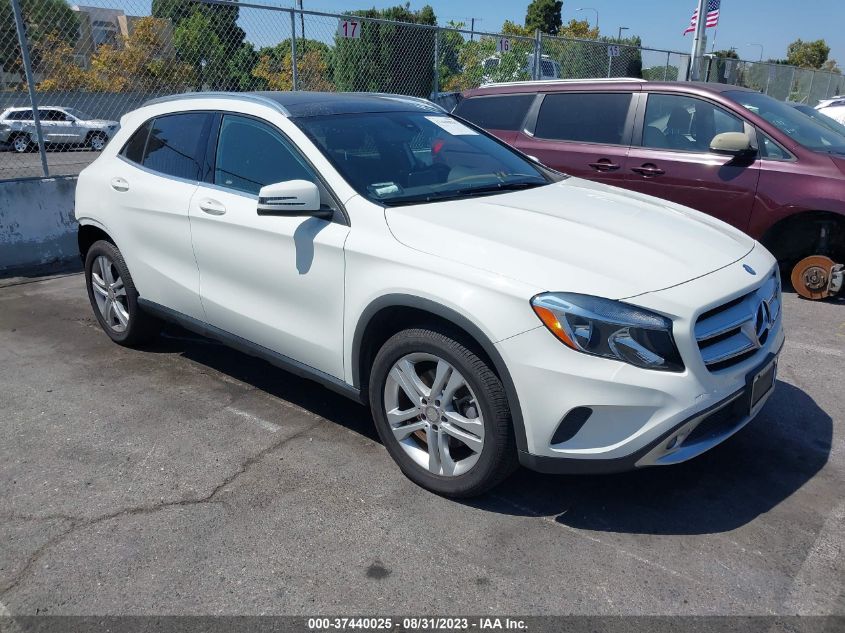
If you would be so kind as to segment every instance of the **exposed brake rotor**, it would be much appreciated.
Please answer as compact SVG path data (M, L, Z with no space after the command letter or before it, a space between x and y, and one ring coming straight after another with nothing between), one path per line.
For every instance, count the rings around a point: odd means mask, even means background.
M834 261L828 257L820 255L812 255L801 260L793 267L791 275L791 281L794 288L799 295L807 299L816 300L824 299L832 295L831 284L833 270L836 265Z

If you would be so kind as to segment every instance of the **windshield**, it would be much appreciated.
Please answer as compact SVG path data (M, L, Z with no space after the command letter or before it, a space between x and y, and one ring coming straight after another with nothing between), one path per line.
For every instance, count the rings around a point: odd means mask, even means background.
M811 150L840 153L845 153L845 136L838 133L818 123L809 117L790 106L761 93L741 91L727 91L726 95L747 109L761 117L797 142Z
M76 118L82 120L88 120L93 119L89 115L77 109L73 108L65 108L66 112L72 115Z
M321 150L345 179L363 196L379 204L390 206L459 198L541 186L550 182L551 178L534 163L490 137L445 114L418 112L392 112L388 113L366 113L296 118L295 122Z
M845 125L815 109L807 105L801 104L793 106L794 108L800 112L812 118L819 124L845 136Z

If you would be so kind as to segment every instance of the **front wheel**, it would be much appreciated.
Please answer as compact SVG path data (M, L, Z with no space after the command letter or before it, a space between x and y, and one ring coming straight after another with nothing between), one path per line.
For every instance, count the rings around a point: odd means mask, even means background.
M461 342L455 333L430 329L409 329L396 334L385 343L375 358L370 383L370 403L378 432L388 451L406 475L417 484L446 496L465 497L477 495L495 486L513 472L517 463L510 411L502 383L487 363Z
M90 135L88 142L91 149L98 152L103 150L106 145L108 139L104 133L97 132Z
M15 152L20 153L24 153L29 152L33 144L28 136L23 134L15 137L12 142L12 146Z
M154 317L142 311L137 301L138 295L128 269L120 252L114 244L103 240L93 243L86 256L85 276L89 299L97 319L103 329L114 342L127 346L135 346L149 341L157 335L160 329L160 322Z

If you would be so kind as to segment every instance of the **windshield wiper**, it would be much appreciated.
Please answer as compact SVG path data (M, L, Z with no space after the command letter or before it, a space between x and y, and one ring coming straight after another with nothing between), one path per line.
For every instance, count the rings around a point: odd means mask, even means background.
M381 201L391 206L400 206L462 198L477 195L488 195L508 191L523 190L550 184L544 181L536 182L516 181L518 182L500 182L479 187L471 187L440 192L433 192L428 194L390 199Z

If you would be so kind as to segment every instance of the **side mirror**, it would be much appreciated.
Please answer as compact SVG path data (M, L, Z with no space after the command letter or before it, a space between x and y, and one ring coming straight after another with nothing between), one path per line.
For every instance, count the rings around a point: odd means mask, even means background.
M755 155L756 151L752 146L750 137L746 134L741 132L726 132L715 135L710 144L710 151L720 154L730 155L736 157L745 157Z
M321 209L319 188L313 182L302 180L291 180L263 186L258 193L257 215L283 216L294 217L304 216L330 219L334 213L329 209Z

